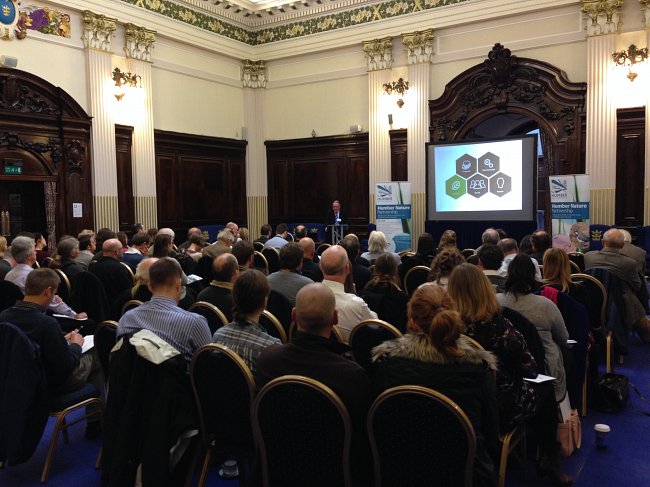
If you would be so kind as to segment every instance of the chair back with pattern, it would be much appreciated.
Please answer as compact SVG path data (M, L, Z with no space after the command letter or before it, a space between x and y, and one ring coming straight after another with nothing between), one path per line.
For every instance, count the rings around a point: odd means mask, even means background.
M473 482L473 467L476 448L476 437L471 422L459 406L446 396L434 390L418 386L399 386L384 391L372 404L368 417L368 432L374 461L375 485L389 487L424 485L455 486L471 486Z
M276 272L280 269L279 251L275 248L271 247L265 247L262 251L262 255L266 258L268 265L268 270L269 274Z
M421 285L426 282L431 269L425 266L415 266L409 270L406 274L404 278L404 288L407 294L411 296L417 288Z
M253 418L253 426L260 452L264 487L299 486L334 486L347 487L351 485L350 468L351 422L347 408L331 389L318 381L302 376L289 375L274 379L263 387L255 399Z
M234 455L239 458L252 459L255 451L251 422L251 415L255 392L255 384L253 376L247 365L236 353L219 344L208 344L196 351L192 359L190 370L191 383L199 417L201 438L207 455L204 459L200 485L205 479L212 455L216 454L219 462L226 460L225 455Z
M378 319L369 319L361 322L353 328L349 336L348 342L352 350L352 358L368 372L373 373L374 367L371 358L372 349L385 341L394 339L403 335L396 327L385 321Z
M228 320L222 311L218 309L215 305L205 301L197 301L190 306L189 311L196 313L206 318L208 322L208 325L212 334L219 328L228 324Z

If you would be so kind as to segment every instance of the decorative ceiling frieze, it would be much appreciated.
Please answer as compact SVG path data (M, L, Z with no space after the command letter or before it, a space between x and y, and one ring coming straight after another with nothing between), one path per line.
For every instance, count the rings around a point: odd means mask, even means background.
M237 4L229 0L119 0L125 3L135 6L251 46L263 45L385 20L431 9L468 2L473 0L388 0L377 2L373 0L304 0L278 5L255 7L255 2L240 0Z

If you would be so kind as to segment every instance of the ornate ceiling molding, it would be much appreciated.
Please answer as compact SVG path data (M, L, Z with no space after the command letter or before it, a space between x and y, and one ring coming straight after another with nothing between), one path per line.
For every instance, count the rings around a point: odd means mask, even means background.
M102 14L96 14L86 9L83 13L83 33L82 38L85 48L94 49L106 52L111 52L111 38L117 28L117 19L108 17Z
M151 62L151 50L153 49L156 38L156 32L152 30L143 27L139 27L131 23L127 23L125 26L125 46L124 48L127 58L130 58L144 61Z
M624 0L582 0L582 11L585 15L587 19L587 35L590 36L604 35L619 32L621 24L621 11Z

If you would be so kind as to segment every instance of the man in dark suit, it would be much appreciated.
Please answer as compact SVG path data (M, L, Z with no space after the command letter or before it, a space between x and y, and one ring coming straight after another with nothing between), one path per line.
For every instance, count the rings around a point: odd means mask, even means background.
M639 335L646 343L650 343L650 320L646 317L647 311L647 298L644 304L640 297L643 291L642 286L645 285L645 280L638 270L637 261L623 254L622 250L624 246L624 237L622 232L615 227L605 232L602 240L603 244L603 249L599 251L592 251L585 254L585 268L588 269L596 267L605 268L617 276L623 284L623 297L626 309L625 318L627 327L632 326L637 330Z
M326 228L327 238L327 242L331 244L332 236L332 232L330 226L335 225L348 225L349 221L346 213L342 210L340 202L337 200L332 201L332 208L328 211L325 222Z
M322 282L323 278L323 275L318 264L314 262L315 248L315 242L310 238L304 237L297 243L303 250L304 254L303 256L301 274L315 282Z
M263 224L260 231L261 236L254 241L264 243L271 238L272 233L272 229L271 225L267 224Z
M329 339L333 325L338 322L335 294L323 284L314 283L301 288L296 297L296 306L292 312L292 318L298 329L290 343L279 345L272 345L263 350L258 360L255 376L257 384L260 388L273 379L281 376L294 374L310 377L329 387L338 395L350 412L353 427L352 454L352 463L353 476L359 480L367 477L366 472L369 457L365 429L365 420L370 402L370 381L364 369L354 362L340 355L347 347Z
M359 256L360 254L360 243L357 236L353 234L347 234L342 240L340 244L346 251L352 268L352 276L356 293L358 295L372 277L372 271L368 268L367 261ZM364 260L364 263L359 262Z
M231 253L224 253L215 258L213 264L213 274L214 280L211 281L210 285L199 293L196 301L205 301L214 305L225 315L230 323L233 318L233 306L232 291L233 285L239 274L239 264L237 258Z
M120 262L123 255L122 245L118 239L114 238L105 241L102 247L103 254L95 264L91 265L89 271L100 279L103 285L110 303L108 304L113 305L117 299L125 290L130 289L133 285L133 278L124 265Z

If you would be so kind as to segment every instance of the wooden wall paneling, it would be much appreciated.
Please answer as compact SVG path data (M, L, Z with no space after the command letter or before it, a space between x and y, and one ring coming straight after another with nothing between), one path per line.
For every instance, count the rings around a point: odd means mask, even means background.
M350 135L266 142L267 150L269 222L273 227L281 222L294 223L324 222L326 214L334 199L339 199L350 220L351 226L349 230L362 236L367 236L369 181L368 133Z
M133 127L128 126L116 125L115 129L116 141L117 186L118 190L118 202L119 230L127 232L131 231L131 227L135 222L135 210L133 186L132 147Z
M155 136L157 192L159 225L164 224L183 234L189 227L207 225L224 224L229 221L235 221L241 226L246 225L246 186L245 167L246 141L213 137L201 136L156 130Z
M407 129L389 130L391 154L391 181L408 181L408 170L407 147Z
M617 225L643 225L645 166L645 106L626 109L617 109L616 176L615 221ZM624 219L633 219L636 221L628 220Z

